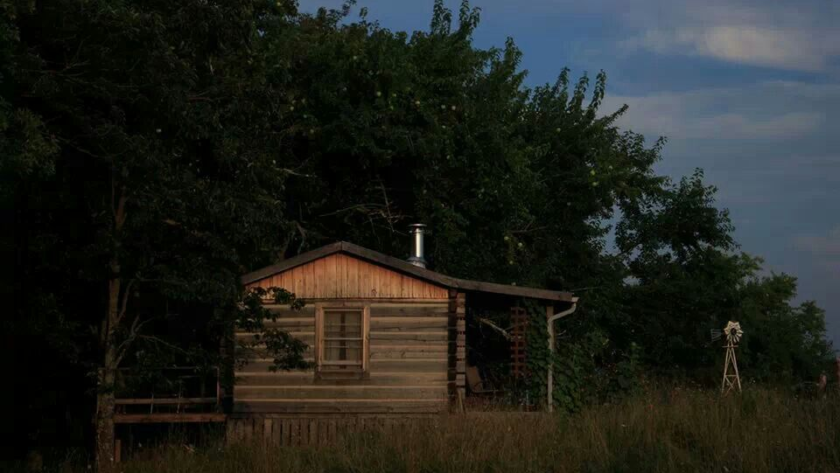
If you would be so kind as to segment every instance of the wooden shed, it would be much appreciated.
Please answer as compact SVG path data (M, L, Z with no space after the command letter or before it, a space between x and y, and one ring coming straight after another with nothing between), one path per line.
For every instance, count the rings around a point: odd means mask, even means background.
M267 369L273 360L256 358L246 365L236 368L232 410L228 417L229 428L235 430L237 420L253 425L255 417L267 430L273 419L330 418L360 416L418 416L458 410L466 394L466 305L472 297L489 296L503 304L528 298L542 301L548 316L571 306L576 299L570 293L453 278L430 270L416 264L345 242L337 242L245 275L241 280L246 287L283 287L307 302L302 311L266 302L266 307L277 315L276 327L284 330L308 344L307 357L315 365L312 370L271 372ZM240 332L235 335L240 341L254 334Z

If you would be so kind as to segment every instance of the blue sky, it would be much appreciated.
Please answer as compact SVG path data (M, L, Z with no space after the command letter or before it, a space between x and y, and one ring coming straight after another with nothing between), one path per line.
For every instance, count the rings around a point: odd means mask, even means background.
M799 277L799 300L813 299L826 309L829 335L840 347L840 2L833 0L770 0L756 1L628 0L578 1L556 0L475 0L470 4L481 8L481 23L474 39L478 47L500 46L511 36L523 53L530 86L554 81L562 67L571 67L574 76L605 70L608 76L608 89L603 111L611 111L626 103L631 108L618 124L643 134L651 140L665 135L668 139L658 171L676 178L703 167L708 182L719 187L719 206L729 208L743 251L764 257L767 269ZM428 30L433 0L359 0L354 16L360 7L369 8L369 18L392 30ZM313 11L319 6L338 7L340 0L301 1L301 10ZM460 1L446 2L457 13Z

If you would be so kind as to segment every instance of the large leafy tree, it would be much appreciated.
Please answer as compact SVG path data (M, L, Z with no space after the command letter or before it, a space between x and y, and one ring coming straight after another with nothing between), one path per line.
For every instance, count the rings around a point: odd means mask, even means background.
M802 380L815 380L820 374L828 371L833 352L831 345L826 342L825 312L812 301L805 301L797 305L792 304L796 294L796 279L786 274L772 274L768 276L760 276L754 273L743 281L738 302L739 306L737 312L744 325L751 328L751 333L747 334L743 345L744 353L740 360L755 379L787 383Z
M668 185L645 200L639 211L626 213L617 226L616 245L625 262L629 279L617 297L623 309L602 322L613 328L612 333L625 341L635 340L645 347L649 365L665 373L691 373L704 376L720 364L721 349L715 344L710 344L710 329L720 329L730 320L739 320L747 331L739 359L746 376L766 381L785 382L815 378L831 359L832 349L825 336L824 313L811 301L795 306L796 279L786 274L762 275L762 260L738 251L728 213L715 207L715 188L704 184L699 169L694 175Z
M286 50L296 51L289 70L281 69L269 79L289 90L286 107L296 117L301 174L291 179L287 214L299 224L288 235L291 253L338 238L348 238L399 256L406 248L396 237L410 221L423 221L431 227L430 252L436 269L455 274L503 282L568 287L599 272L593 266L612 263L601 258L607 219L613 216L616 206L636 207L642 196L656 191L663 180L651 171L659 156L659 143L647 148L641 136L620 132L613 124L623 109L605 116L598 110L606 88L605 74L599 74L590 90L588 76L573 84L565 70L555 84L530 90L522 85L526 73L518 68L521 54L511 40L501 49L479 50L472 45L472 34L478 23L478 11L463 3L456 28L450 12L437 3L429 32L391 32L365 20L343 25L343 15L323 11L311 18L304 18L296 33L269 39L280 63Z
M162 2L58 1L39 3L3 4L6 16L2 51L11 66L3 71L2 121L5 183L3 197L14 204L15 248L18 258L18 282L27 289L18 293L21 319L40 318L49 337L66 327L79 355L95 375L97 457L100 468L110 468L113 448L114 383L117 369L142 343L150 348L167 348L188 357L200 352L192 346L179 346L147 329L181 311L215 306L220 328L234 319L241 294L239 276L244 269L269 260L278 250L278 235L286 226L284 188L291 151L284 142L288 129L280 102L283 92L265 82L267 63L263 60L261 34L280 29L295 6L260 2ZM89 326L96 339L83 336Z

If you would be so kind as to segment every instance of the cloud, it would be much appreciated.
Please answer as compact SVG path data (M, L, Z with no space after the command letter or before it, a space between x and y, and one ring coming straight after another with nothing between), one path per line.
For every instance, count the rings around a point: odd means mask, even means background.
M699 89L682 92L663 92L640 96L606 96L603 111L613 111L625 103L630 107L628 112L619 122L619 126L632 129L648 136L666 136L670 139L757 140L778 141L809 137L829 125L828 120L832 105L840 105L840 85L817 85L787 82L766 82L736 87Z
M644 32L641 36L625 41L623 45L631 49L639 48L662 54L685 54L709 57L731 62L786 69L816 71L824 69L832 57L840 52L834 45L839 43L834 41L817 38L812 34L793 29L779 30L746 25L722 25L710 27L685 27L668 30L654 29Z
M827 17L840 12L836 6L814 2L803 1L795 3L729 1L725 2L711 1L674 0L666 3L652 1L644 2L658 14L643 16L633 13L624 15L625 24L632 30L630 37L618 42L626 50L647 50L655 53L664 54L703 56L729 62L791 70L822 71L832 64L834 58L840 57L840 33Z
M719 198L724 205L750 212L768 212L771 207L779 214L783 208L788 219L805 219L803 212L818 208L829 214L840 210L840 138L836 126L840 119L840 84L819 84L789 81L764 81L727 87L715 87L677 92L658 92L635 96L606 95L602 109L607 114L627 103L630 109L616 124L622 129L629 129L651 138L665 136L670 140L663 152L663 161L657 165L660 172L675 176L685 175L698 167L705 169L707 181L720 187Z

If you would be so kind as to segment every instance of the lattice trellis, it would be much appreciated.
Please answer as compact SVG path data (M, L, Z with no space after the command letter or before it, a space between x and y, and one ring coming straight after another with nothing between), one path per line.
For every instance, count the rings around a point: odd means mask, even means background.
M512 326L510 331L511 337L510 345L511 361L511 372L515 379L527 376L527 368L526 364L527 358L527 343L526 336L529 320L526 310L521 307L511 307L511 322Z

